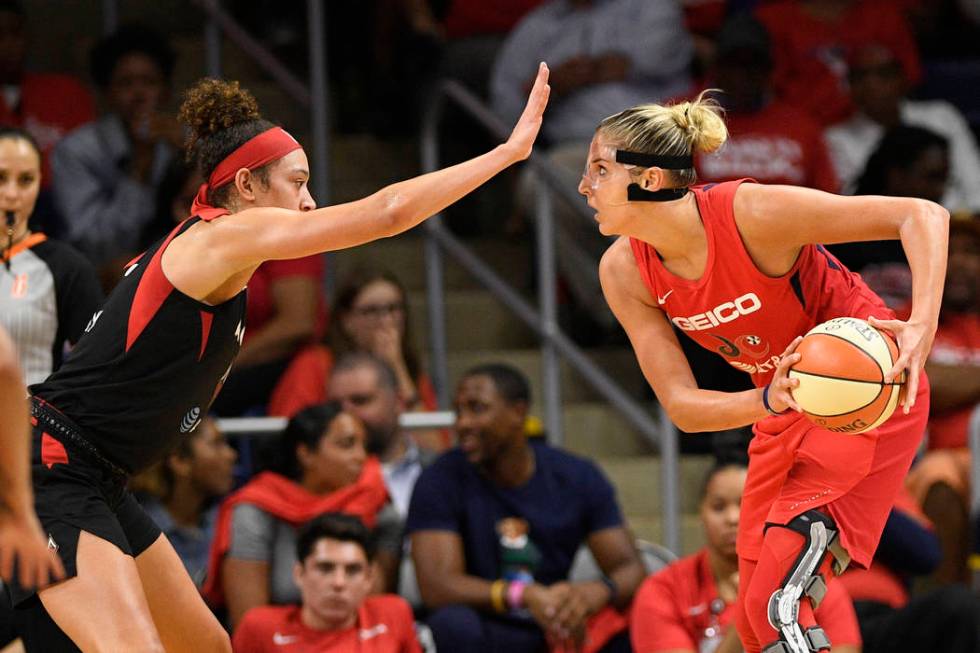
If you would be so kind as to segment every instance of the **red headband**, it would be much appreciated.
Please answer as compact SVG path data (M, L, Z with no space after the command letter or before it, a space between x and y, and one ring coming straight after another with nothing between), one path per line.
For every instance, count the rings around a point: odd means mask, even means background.
M238 171L243 168L253 170L282 157L296 149L300 149L301 145L287 132L279 127L274 127L254 137L239 147L218 164L208 179L209 189L214 190L232 181Z
M287 132L279 127L274 127L245 142L219 163L209 177L208 181L200 187L192 207L192 215L197 215L206 221L228 213L226 209L211 207L207 202L207 196L210 191L221 187L232 181L239 170L243 168L253 170L276 160L297 149L301 149L301 145Z

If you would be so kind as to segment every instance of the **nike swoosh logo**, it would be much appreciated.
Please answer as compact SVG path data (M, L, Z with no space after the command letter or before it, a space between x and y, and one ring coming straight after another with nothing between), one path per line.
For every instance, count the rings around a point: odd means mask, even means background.
M367 640L386 633L388 630L386 624L379 624L369 629L361 629L359 635L361 640Z
M275 632L272 639L274 644L278 646L282 646L297 642L299 638L298 636L289 636L283 635L279 632Z
M658 301L661 305L665 303L668 297L673 293L673 289L671 289L664 295L662 297L658 295Z

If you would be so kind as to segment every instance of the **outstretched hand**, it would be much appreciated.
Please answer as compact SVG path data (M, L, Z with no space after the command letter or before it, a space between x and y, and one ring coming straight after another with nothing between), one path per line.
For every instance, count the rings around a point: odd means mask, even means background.
M522 114L516 124L506 144L513 152L514 162L526 159L530 154L535 140L541 127L543 114L547 105L551 89L548 83L549 71L546 63L542 62L539 66L538 72L529 96L527 104Z
M901 400L904 413L908 414L914 405L919 382L919 376L927 360L935 335L935 325L931 329L921 322L894 320L882 320L871 316L868 321L874 328L887 330L893 334L898 345L899 355L892 368L885 374L884 383L892 383L897 379L901 380L905 371L906 385L904 395Z

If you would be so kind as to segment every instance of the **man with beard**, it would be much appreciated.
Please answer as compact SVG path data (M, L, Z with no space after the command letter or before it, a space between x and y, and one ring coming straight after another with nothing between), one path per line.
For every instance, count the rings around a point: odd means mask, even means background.
M373 354L362 352L350 352L340 357L334 366L327 384L327 400L339 402L344 410L362 420L367 432L366 447L368 454L375 456L381 461L386 485L393 504L402 520L406 517L413 488L423 468L435 459L434 454L420 449L409 434L400 429L399 418L406 408L398 393L398 382L394 372L388 364Z
M357 517L338 513L327 513L309 522L300 533L297 544L297 561L293 575L302 597L301 606L258 606L247 613L234 633L233 645L235 653L271 653L286 650L297 653L361 652L366 653L423 653L416 639L411 609L402 598L392 595L369 595L373 583L371 562L373 550L370 533Z
M623 518L611 484L593 463L540 442L528 442L524 426L530 404L529 384L521 373L507 365L489 364L470 369L459 383L455 400L458 447L447 452L421 473L411 500L406 528L409 535L423 602L432 612L428 620L438 650L480 652L535 653L542 650L630 651L625 616L615 610L628 605L645 572ZM568 581L574 555L584 543L589 547L603 575L596 580L576 582Z

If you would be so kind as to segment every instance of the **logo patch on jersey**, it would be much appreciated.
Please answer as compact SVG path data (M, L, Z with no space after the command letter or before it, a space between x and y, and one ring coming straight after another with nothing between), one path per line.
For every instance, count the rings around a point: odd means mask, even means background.
M245 329L241 320L238 324L234 333L237 339L239 346L241 346L243 341Z
M87 333L91 331L103 313L100 309L99 311L95 312L92 317L87 324L84 331Z
M706 330L724 323L732 322L742 316L753 313L761 309L762 305L761 301L755 293L747 293L731 301L724 302L705 312L686 317L674 317L671 321L679 328L686 331L695 331Z
M181 433L189 433L194 431L201 421L200 416L201 412L200 407L195 406L183 417L179 429Z
M27 294L28 284L28 273L20 273L15 276L11 289L11 297L15 299L23 298Z
M384 624L379 624L371 628L365 629L360 629L359 636L361 640L368 640L388 632L388 627Z
M780 360L781 356L773 356L767 360L760 363L754 364L745 363L741 361L729 361L729 364L742 371L752 374L763 374L774 370Z
M299 639L299 637L295 635L284 635L277 631L273 635L273 644L277 646L283 646L297 642Z
M658 295L657 299L659 304L662 305L666 302L668 297L673 293L673 288L666 293L662 296Z
M48 537L47 546L48 550L55 552L59 551L59 545L55 541L50 533L48 533Z
M134 263L128 267L124 272L124 276L129 276L139 265L138 263Z

